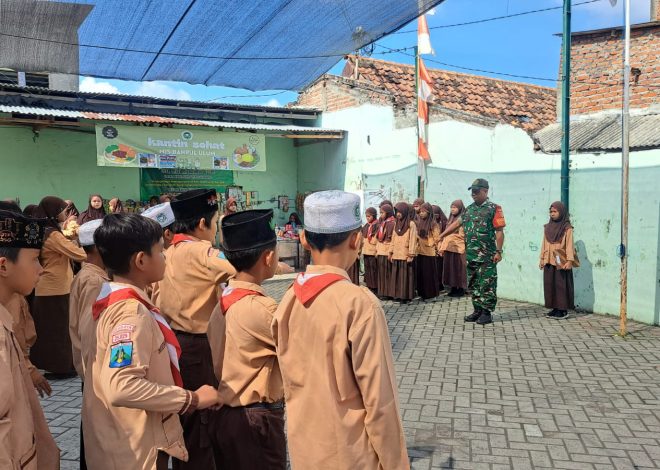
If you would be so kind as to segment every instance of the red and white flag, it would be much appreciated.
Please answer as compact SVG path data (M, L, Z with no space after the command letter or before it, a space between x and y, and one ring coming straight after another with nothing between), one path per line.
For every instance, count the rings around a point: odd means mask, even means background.
M433 81L419 54L434 54L431 44L428 25L424 14L418 18L418 44L417 69L417 97L418 119L418 174L422 182L426 182L426 166L432 162L428 147L429 105L433 100Z

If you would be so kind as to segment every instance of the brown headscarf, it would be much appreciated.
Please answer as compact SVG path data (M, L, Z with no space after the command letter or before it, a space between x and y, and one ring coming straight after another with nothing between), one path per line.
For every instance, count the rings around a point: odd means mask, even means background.
M39 206L34 204L30 204L23 209L23 215L30 218L36 218L36 214Z
M419 237L423 238L427 238L431 234L433 225L437 222L435 219L433 208L430 203L423 203L420 207L420 216L416 219L416 223ZM421 217L421 211L425 211L428 213L428 217L425 219Z
M75 205L72 201L68 200L65 200L66 204L67 202L67 206L65 209L65 216L67 220L72 217L79 218L80 214Z
M229 197L226 202L225 206L225 210L224 215L226 216L232 214L236 213L235 212L229 211L229 208L232 204L237 205L237 202L235 198L233 197Z
M397 235L401 236L405 234L410 227L410 223L413 217L414 210L410 204L404 202L400 202L395 205L396 214L401 213L402 215L401 219L396 218L396 223L395 230Z
M384 205L389 205L389 206L393 207L393 203L389 200L383 200L379 205L379 209L382 209Z
M376 209L372 207L370 207L365 211L367 215L371 215L374 219L372 223L367 222L362 229L362 236L366 239L371 240L376 233L379 227L378 215Z
M425 202L423 198L419 198L415 199L412 205L415 206L419 206L421 207Z
M98 209L93 208L91 205L91 201L94 197L98 197L104 200L100 194L94 194L90 196L89 201L88 207L78 218L78 224L81 225L87 222L104 218L106 214L105 209L103 205Z
M447 226L448 222L447 217L441 208L437 205L432 205L433 213L435 222L438 223L441 232L445 230Z
M452 202L451 205L457 207L459 210L457 215L455 217L450 211L450 215L449 219L448 224L451 224L463 214L465 210L465 207L463 201L459 199Z
M559 212L560 216L556 221L550 218L549 223L544 226L545 238L550 243L557 243L561 241L567 229L572 227L569 216L567 213L565 205L561 201L556 201L551 204L550 208L554 208Z
M395 220L393 215L394 213L393 207L389 204L384 204L380 206L380 210L386 214L385 219L381 219L377 236L378 241L389 243L391 241L393 232L395 227Z
M67 203L63 200L54 196L47 196L42 199L35 212L35 216L38 218L47 219L45 233L45 238L46 238L55 231L61 231L58 219L59 217L67 207Z

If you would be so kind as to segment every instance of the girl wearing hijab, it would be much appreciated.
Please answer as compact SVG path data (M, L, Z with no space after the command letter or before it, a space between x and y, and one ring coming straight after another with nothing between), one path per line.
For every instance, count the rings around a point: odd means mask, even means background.
M455 230L448 232L445 230L441 235L440 253L443 263L442 281L445 286L451 289L448 296L453 297L463 297L467 288L466 258L465 255L465 235L462 225ZM451 204L450 217L445 226L450 226L454 222L460 219L465 210L462 200L456 200Z
M417 228L413 220L414 216L414 208L409 203L401 202L395 205L396 222L389 253L389 259L392 265L392 273L390 279L390 288L393 293L392 297L396 300L406 303L414 298L416 285L415 280L415 265L414 263L417 252Z
M420 215L421 209L422 206L425 202L423 198L418 198L414 200L413 204L414 212L412 221L417 221Z
M300 218L296 212L292 212L289 217L289 221L288 223L292 225L293 229L295 230L298 228L302 228L303 224Z
M367 222L362 229L362 251L364 266L364 281L366 285L372 292L376 293L378 286L377 248L377 234L379 227L379 222L376 208L370 207L365 212Z
M120 199L118 198L114 198L109 201L109 205L110 213L120 213L124 212L123 205Z
M391 280L391 270L392 264L388 259L396 221L395 220L393 207L389 204L383 204L380 208L380 220L378 229L376 233L376 253L378 274L377 283L377 295L383 299L389 299L393 297L393 292Z
M568 310L574 308L574 282L572 268L579 266L573 243L573 228L563 202L556 201L550 205L550 220L544 227L544 234L541 251L539 268L543 271L545 306L551 309L546 316L559 319L568 318Z
M431 204L427 203L423 203L420 207L419 216L417 220L418 244L416 263L416 271L417 291L420 297L425 300L434 298L439 296L441 283L438 271L438 255L437 251L440 243L440 227L435 220Z
M86 260L86 252L64 236L61 231L61 225L65 220L66 202L60 198L49 196L41 201L36 212L37 217L47 219L46 237L40 256L43 272L36 287L32 312L38 339L30 351L30 359L37 368L45 370L54 374L53 378L62 378L75 375L72 358L72 348L69 333L69 297L73 276L71 261L81 262Z
M436 205L432 205L434 220L438 225L441 234L446 228L448 223L447 217L443 211L440 207ZM439 245L437 246L438 254L436 259L438 274L439 288L440 292L444 291L443 277L444 267L443 262L443 258L439 251Z
M78 225L81 225L87 222L99 219L103 219L105 217L106 213L105 209L103 205L103 200L102 196L98 194L95 194L90 197L88 208L78 217Z

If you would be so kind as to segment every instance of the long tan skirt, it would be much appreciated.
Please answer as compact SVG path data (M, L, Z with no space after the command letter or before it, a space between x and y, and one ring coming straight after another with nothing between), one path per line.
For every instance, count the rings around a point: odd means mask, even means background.
M377 258L377 264L378 274L377 283L378 295L382 297L393 297L393 291L391 282L392 270L392 263L389 261L387 256L379 255Z
M442 277L443 283L447 288L463 289L467 289L467 284L466 261L465 254L462 254L446 251L445 250L443 258L443 270Z
M69 294L56 296L35 296L32 305L32 315L34 320L37 337L36 343L30 350L30 360L38 368L56 374L66 374L75 372L72 356L72 346L69 331Z
M390 280L390 288L393 293L392 297L397 300L412 300L415 296L415 289L416 285L415 280L415 261L409 263L404 260L394 260L392 263L392 272Z
M367 287L372 290L377 290L378 286L378 267L377 260L376 256L368 255L363 255L364 267L364 281Z
M547 308L562 310L567 310L574 309L574 282L572 270L558 270L554 266L547 264L544 268L544 284L545 306Z
M437 297L440 292L440 280L438 274L438 266L437 257L431 256L418 255L416 258L416 274L417 294L423 299L429 299Z

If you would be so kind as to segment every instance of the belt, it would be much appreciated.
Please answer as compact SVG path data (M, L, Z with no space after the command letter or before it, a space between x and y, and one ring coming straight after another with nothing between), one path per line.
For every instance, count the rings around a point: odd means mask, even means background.
M190 337L207 339L207 334L205 333L191 333L179 330L173 330L176 335L181 335Z
M273 403L259 402L244 406L244 408L251 409L260 409L275 410L279 410L284 409L284 402L285 401L281 400Z

